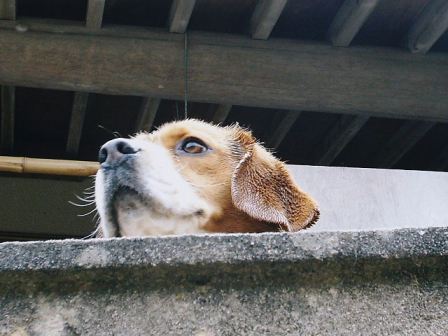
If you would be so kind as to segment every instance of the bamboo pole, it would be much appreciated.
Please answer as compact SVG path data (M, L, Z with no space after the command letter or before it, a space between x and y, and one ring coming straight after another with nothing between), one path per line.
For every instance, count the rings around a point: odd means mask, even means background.
M98 163L90 161L55 160L53 159L41 159L22 157L18 157L0 156L0 172L37 174L74 176L90 176L96 174L99 167Z

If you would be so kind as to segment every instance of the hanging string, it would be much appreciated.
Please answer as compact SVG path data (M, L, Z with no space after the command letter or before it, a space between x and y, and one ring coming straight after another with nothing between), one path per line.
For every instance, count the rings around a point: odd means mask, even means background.
M184 118L187 119L188 115L188 71L189 65L188 44L188 32L186 31L184 35Z

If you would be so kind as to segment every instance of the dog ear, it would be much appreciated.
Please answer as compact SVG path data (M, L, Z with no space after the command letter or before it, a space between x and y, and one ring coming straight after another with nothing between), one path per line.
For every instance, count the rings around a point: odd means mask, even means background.
M234 171L231 185L232 201L237 208L255 219L279 225L281 230L288 231L296 231L307 228L316 222L319 217L319 211L316 203L311 197L300 189L286 168L285 164L277 159L264 148L256 142L250 132L238 129L236 140L244 150Z

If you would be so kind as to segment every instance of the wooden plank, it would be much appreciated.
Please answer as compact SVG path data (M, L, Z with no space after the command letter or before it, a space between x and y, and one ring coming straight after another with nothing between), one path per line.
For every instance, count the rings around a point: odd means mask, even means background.
M322 43L271 39L267 41L257 41L240 36L195 32L189 34L190 49L189 54L189 100L200 102L265 107L269 108L357 114L386 117L448 121L448 96L445 91L448 86L448 59L444 53L433 53L426 55L414 55L398 49L371 47L356 47L337 49ZM80 34L49 33L36 30L31 23L26 33L19 33L12 29L1 29L0 44L12 47L0 49L0 84L112 94L133 95L182 100L184 91L184 65L182 61L184 40L182 35L125 27L104 28L86 35ZM39 29L54 31L83 31L78 27L40 25Z
M266 143L268 147L273 149L278 148L281 143L284 139L296 121L299 117L302 111L286 111L282 116L281 120L276 126L268 138Z
M406 38L406 43L411 52L416 53L427 53L431 48L448 28L448 1L444 0L432 0L424 9L412 26Z
M424 137L427 132L436 124L432 122L424 122L412 120L410 121L406 121L377 155L377 161L378 167L385 168L390 168L394 166L408 151L412 149L417 142Z
M0 3L0 19L3 20L16 20L16 0L1 0Z
M138 118L135 129L136 132L143 131L150 132L153 126L154 121L162 99L147 97L143 97Z
M102 26L103 17L105 4L105 0L88 0L88 6L86 18L86 27L90 29L100 29Z
M220 104L216 106L215 105L211 106L210 109L211 121L216 124L219 124L224 123L228 116L232 108L232 105L228 104Z
M331 165L337 157L351 140L352 140L365 124L370 117L361 115L362 116L343 115L331 129L316 149L316 165Z
M175 33L185 33L189 23L196 1L197 0L174 0L170 10L169 23L169 31Z
M89 95L88 93L79 92L75 92L74 95L71 117L68 134L66 149L67 154L75 158L78 155L80 142L88 103Z
M13 151L14 145L15 116L15 87L11 86L1 86L1 118L0 141L0 147L1 151L5 154L9 154Z
M375 8L379 1L380 0L345 0L335 17L329 29L328 34L329 39L334 46L340 46L345 47L349 46L351 42Z
M278 20L288 0L259 0L252 15L251 20L251 35L253 39L261 39L265 40L268 39Z

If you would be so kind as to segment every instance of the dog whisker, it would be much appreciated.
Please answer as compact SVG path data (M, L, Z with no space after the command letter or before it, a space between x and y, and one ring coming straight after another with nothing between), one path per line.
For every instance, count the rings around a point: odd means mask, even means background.
M97 210L96 206L95 208L88 212L84 214L80 214L76 216L80 217L84 217L89 215L97 211Z
M88 239L94 237L95 237L95 236L98 232L100 228L98 226L95 230L88 235L81 238L82 239Z
M93 205L96 202L90 202L86 204L80 204L70 201L68 201L69 204L79 207L85 207Z

